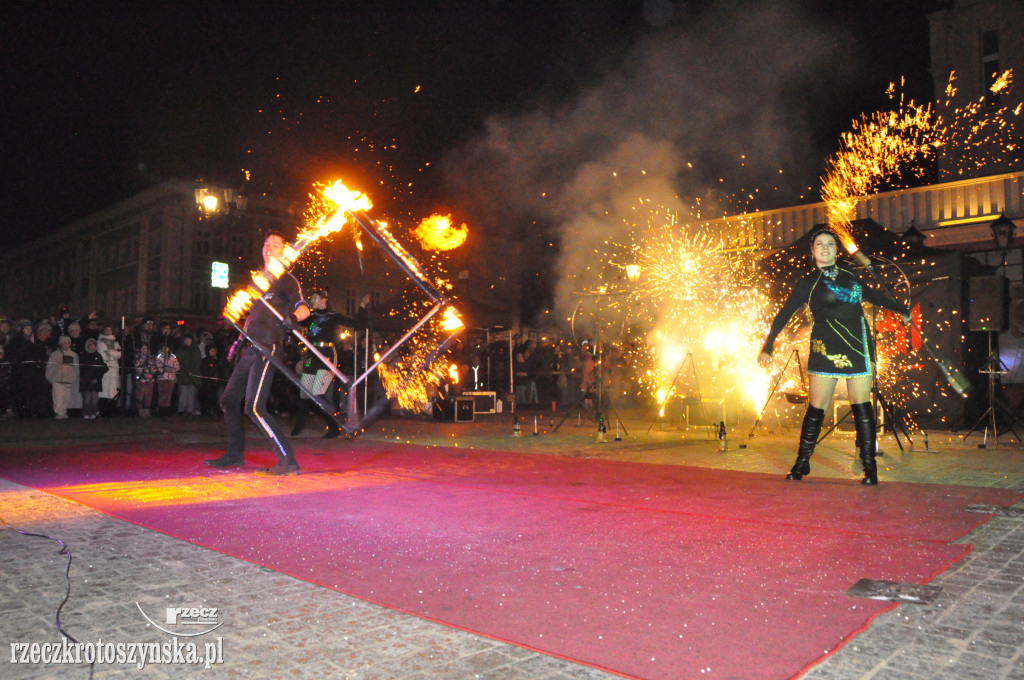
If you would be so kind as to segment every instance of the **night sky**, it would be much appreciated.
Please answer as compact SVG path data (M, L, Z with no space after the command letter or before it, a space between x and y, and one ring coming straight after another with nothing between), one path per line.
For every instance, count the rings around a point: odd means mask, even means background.
M393 190L374 199L392 211L426 214L437 205L458 206L461 199L447 173L457 174L464 150L486 135L487 121L499 117L509 121L574 107L582 90L615 80L624 60L665 37L697 30L705 40L709 29L768 6L785 6L806 31L764 36L783 58L798 59L806 48L800 37L809 33L822 43L807 55L817 62L779 87L779 96L806 113L801 130L809 149L791 186L776 193L778 202L798 200L795 191L818 178L824 159L854 117L884 106L887 83L907 75L907 91L919 99L930 98L926 12L942 4L933 0L761 2L670 2L666 0L507 2L496 0L421 2L230 3L226 2L149 3L145 10L126 3L5 3L2 47L4 175L0 229L8 245L22 242L168 178L205 179L240 186L243 169L251 173L251 190L281 194L302 202L312 183L343 176L349 184L371 189L382 181ZM709 47L706 65L687 54L687 68L714 80L719 69L772 69L773 65L737 49L724 55ZM729 162L717 164L711 142L692 154L712 176L729 172ZM722 97L740 100L747 94L722 83ZM482 190L464 209L470 214L487 196ZM680 100L672 110L695 104Z

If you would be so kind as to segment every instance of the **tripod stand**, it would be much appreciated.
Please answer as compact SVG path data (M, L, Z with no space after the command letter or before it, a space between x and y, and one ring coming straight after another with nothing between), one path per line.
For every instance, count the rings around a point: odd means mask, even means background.
M964 436L962 441L966 441L968 437L984 423L986 431L991 428L994 441L998 446L998 434L996 412L996 407L1002 410L1008 421L1006 428L1021 442L1020 437L1013 428L1014 423L1020 422L1019 418L1010 409L1003 399L996 394L996 376L1007 372L997 352L993 351L992 344L992 338L994 331L988 331L988 344L989 350L988 357L983 367L979 372L988 376L988 409L968 432Z
M799 371L801 382L801 391L791 403L803 403L807 401L807 380L800 357L799 349L793 349L772 385L765 402L755 422L752 427L748 437L753 437L758 426L760 424L764 414L776 393L779 384L786 375L786 371L791 361L795 360ZM787 401L791 398L787 393ZM776 418L778 421L778 415L776 411Z
M613 398L605 393L604 374L604 344L599 333L598 351L595 363L594 374L596 386L597 398L594 407L593 419L599 424L602 420L606 402L608 410L614 415L617 424L628 437L628 432L617 411L614 406ZM580 413L584 402L590 393L582 390L580 395L571 408L566 411L562 418L551 431L556 432L566 421L573 412Z
M692 353L687 353L683 360L678 366L664 398L658 405L655 421L660 417L668 401L676 392L676 387L678 379L688 361L692 372L692 377L697 403L700 409L703 422L710 423L704 408L702 395L697 376L696 368L694 364ZM687 428L690 426L689 410L687 410ZM648 434L654 426L654 421L648 429Z

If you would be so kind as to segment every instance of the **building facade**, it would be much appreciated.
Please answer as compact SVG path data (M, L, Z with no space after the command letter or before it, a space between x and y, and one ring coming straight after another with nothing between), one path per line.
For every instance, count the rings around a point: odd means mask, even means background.
M257 259L264 232L274 229L283 230L293 217L289 204L272 198L236 196L233 191L194 182L167 181L4 254L1 258L0 310L7 317L41 319L56 313L55 305L66 303L77 317L94 311L103 319L113 321L147 314L167 318L213 318L219 315L229 291L243 282ZM214 262L219 263L220 283L213 281Z
M102 321L131 326L144 316L209 327L220 316L228 295L248 282L251 270L261 266L260 251L266 232L276 229L292 240L305 223L301 207L275 197L238 195L233 191L204 182L167 181L19 247L0 255L0 318L35 320L55 316L60 305L68 305L76 318L95 312ZM333 310L354 317L365 300L378 315L394 315L409 304L401 299L411 282L383 251L356 228L348 226L321 241L298 261L293 269L305 289L327 290ZM517 245L489 240L483 230L472 230L468 245L445 254L439 263L428 253L416 253L429 268L451 283L448 293L470 314L467 323L485 325L508 322L518 307Z

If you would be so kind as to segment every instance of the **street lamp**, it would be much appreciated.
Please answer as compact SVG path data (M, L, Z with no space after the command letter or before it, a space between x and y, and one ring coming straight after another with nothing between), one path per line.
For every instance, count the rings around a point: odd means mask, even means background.
M912 221L910 226L902 235L902 239L908 246L912 250L920 249L923 245L925 240L925 235L919 230L916 227Z
M1001 252L1001 265L1005 272L1006 254L1013 240L1016 230L1016 226L1014 222L1006 217L1005 214L1001 214L998 218L991 223L990 226L996 246Z
M244 213L247 207L248 196L244 189L238 193L232 189L226 189L210 186L199 186L194 189L196 207L203 216L210 216L223 212L228 213L233 212L237 214Z

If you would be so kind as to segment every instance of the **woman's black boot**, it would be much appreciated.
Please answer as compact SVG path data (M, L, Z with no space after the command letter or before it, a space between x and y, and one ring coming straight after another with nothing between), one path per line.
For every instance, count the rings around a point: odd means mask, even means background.
M788 480L801 480L803 476L808 475L810 471L809 459L813 453L824 419L824 410L813 407L808 407L803 420L797 458L791 470L787 476Z
M851 407L854 417L860 459L863 465L864 477L861 484L870 485L878 485L876 457L876 431L873 407L869 402L857 404L852 404Z

